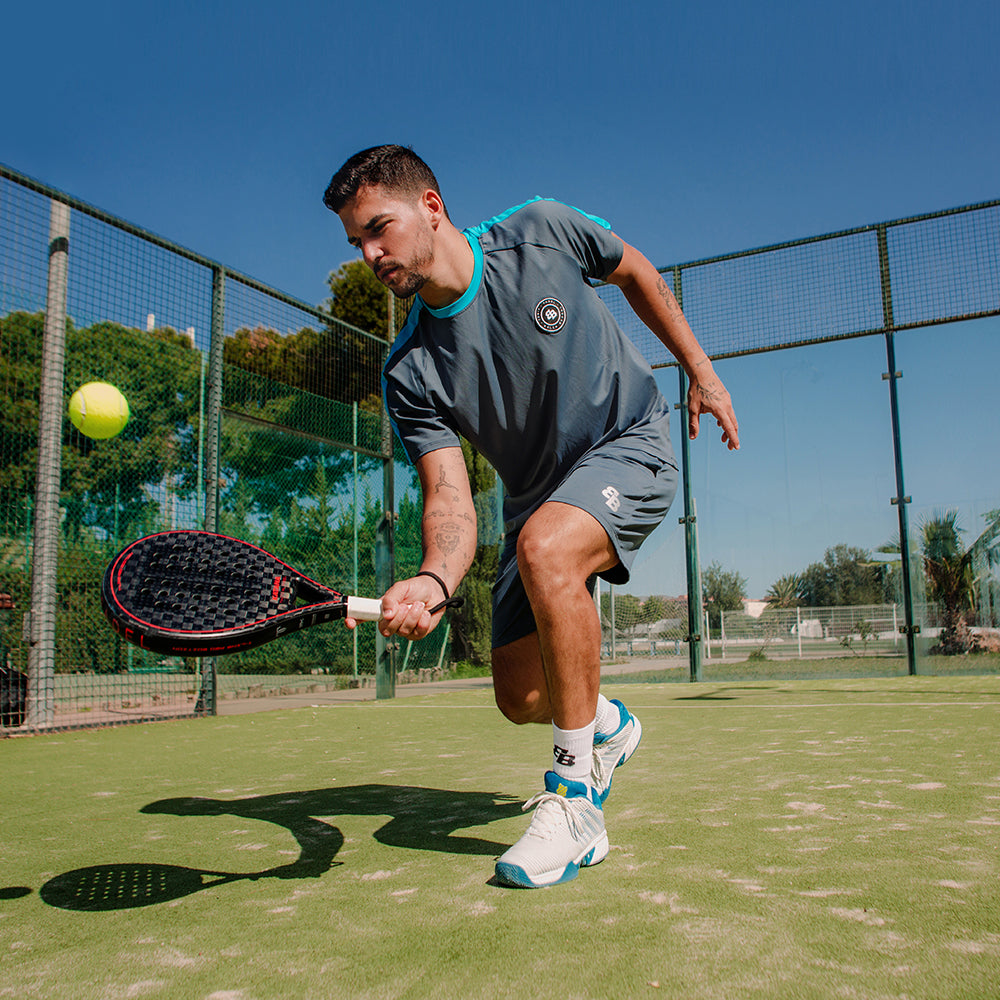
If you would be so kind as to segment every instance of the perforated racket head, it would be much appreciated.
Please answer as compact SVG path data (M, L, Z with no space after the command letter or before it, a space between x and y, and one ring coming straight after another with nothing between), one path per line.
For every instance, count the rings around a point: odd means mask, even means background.
M205 656L226 654L258 646L290 631L346 616L348 600L341 594L311 580L261 548L227 536L192 530L157 533L138 540L119 553L106 571L102 585L102 606L113 628L128 641L146 649L171 654Z

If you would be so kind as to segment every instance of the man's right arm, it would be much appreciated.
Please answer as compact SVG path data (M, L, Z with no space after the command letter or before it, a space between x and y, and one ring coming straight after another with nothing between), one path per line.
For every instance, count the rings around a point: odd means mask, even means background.
M476 514L461 447L447 447L430 452L418 459L416 464L423 495L422 541L424 554L420 569L432 573L443 581L450 596L462 581L472 562L477 544ZM378 626L384 636L397 634L409 639L421 639L437 625L443 615L443 611L432 616L426 611L446 598L439 583L432 576L415 576L395 583L383 597L383 617Z

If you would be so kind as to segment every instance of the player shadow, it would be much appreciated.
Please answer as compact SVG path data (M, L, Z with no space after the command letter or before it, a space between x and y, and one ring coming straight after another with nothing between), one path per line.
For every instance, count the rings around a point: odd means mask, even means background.
M771 685L727 685L711 691L685 696L680 696L675 700L680 701L690 700L709 701L737 700L741 695L727 693L731 692L771 690Z
M350 816L390 816L389 820L373 834L379 843L399 848L469 855L497 856L510 846L479 837L456 835L456 831L516 815L521 813L521 800L511 796L407 786L370 784L343 788L290 792L232 800L196 797L165 799L143 806L141 813L197 817L230 815L242 819L269 822L288 830L300 846L300 856L292 862L255 872L228 872L146 862L98 865L66 872L49 880L40 890L40 898L50 906L77 911L109 911L153 905L168 902L203 890L238 881L317 878L341 863L334 860L345 840L339 828L315 817Z

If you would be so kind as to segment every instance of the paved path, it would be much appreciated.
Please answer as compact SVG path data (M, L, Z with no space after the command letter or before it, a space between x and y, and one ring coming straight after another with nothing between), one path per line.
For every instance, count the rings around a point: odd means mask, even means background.
M271 695L255 698L225 698L218 701L218 716L229 716L281 709L376 701L376 689L372 686L366 688L314 691L302 691L287 695ZM480 690L492 687L492 680L489 676L476 678L452 679L435 682L400 684L396 685L396 698L466 690ZM615 675L671 669L688 671L688 660L675 657L667 659L638 659L624 663L602 665L602 675L612 682Z
M288 695L271 695L256 698L222 699L218 701L218 716L238 715L279 709L355 703L376 700L376 688L372 686L365 688L315 691L303 691ZM488 677L455 679L424 683L396 684L396 698L464 690L492 688L492 679Z

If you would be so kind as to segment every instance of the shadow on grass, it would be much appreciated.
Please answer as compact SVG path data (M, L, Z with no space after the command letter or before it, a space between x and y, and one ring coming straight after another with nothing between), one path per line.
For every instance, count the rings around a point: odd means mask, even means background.
M319 816L391 816L390 820L373 834L379 843L410 849L458 854L496 856L510 846L481 838L456 836L454 831L517 815L521 813L521 799L483 792L463 792L419 787L370 784L339 789L322 789L230 800L195 797L160 800L143 807L142 813L197 817L228 815L276 824L292 832L302 851L294 862L256 872L234 873L152 863L107 864L78 869L55 876L40 889L41 900L56 908L80 911L110 911L160 904L227 883L268 879L302 879L319 877L340 863L334 860L345 839L338 828L315 817Z
M714 690L687 696L680 696L674 700L680 701L724 701L737 699L739 695L731 692L750 691L757 692L774 690L771 685L760 684L746 687L734 686L721 687Z

